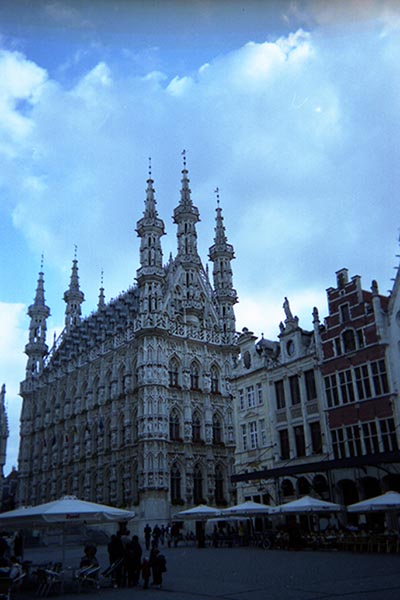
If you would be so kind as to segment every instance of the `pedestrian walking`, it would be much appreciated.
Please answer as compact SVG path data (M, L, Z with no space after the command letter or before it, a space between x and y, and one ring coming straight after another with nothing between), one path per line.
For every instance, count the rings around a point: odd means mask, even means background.
M146 524L146 525L144 529L144 534L146 550L148 550L150 549L150 545L151 537L152 530L149 524Z

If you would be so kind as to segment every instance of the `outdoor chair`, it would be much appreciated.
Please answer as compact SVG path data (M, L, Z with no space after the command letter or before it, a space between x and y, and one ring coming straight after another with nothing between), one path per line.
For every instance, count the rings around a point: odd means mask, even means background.
M36 591L36 595L42 597L47 597L50 593L55 592L61 592L63 588L63 580L62 563L50 563L48 566L38 569L37 573L38 583L38 587Z
M79 594L83 587L92 587L97 590L101 589L100 588L99 576L100 570L100 566L90 566L86 567L82 567L76 571L75 576L77 581L78 589Z
M116 585L118 578L118 571L122 571L121 570L124 560L123 558L120 558L115 561L101 573L102 576L106 578L110 578L111 580L111 585L116 586Z

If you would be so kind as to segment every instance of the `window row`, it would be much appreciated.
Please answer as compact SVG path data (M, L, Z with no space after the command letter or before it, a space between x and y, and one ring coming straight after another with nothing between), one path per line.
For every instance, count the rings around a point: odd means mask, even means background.
M193 500L194 504L198 504L207 503L208 492L207 485L207 481L204 475L202 467L198 464L195 464L193 474ZM182 470L176 462L171 467L170 482L170 489L171 501L173 504L184 503L183 482ZM226 505L225 490L225 478L223 469L220 465L216 465L214 473L214 500L216 505Z
M296 457L303 457L311 453L314 454L318 454L322 452L322 438L320 422L316 421L309 424L309 442L307 447L304 427L303 425L295 426L290 430L286 429L279 430L278 435L279 435L280 457L282 459L288 459Z
M242 410L254 407L263 403L263 394L262 385L259 381L256 385L257 386L251 385L243 389L239 389L238 393L239 401L239 409Z
M175 358L170 361L168 370L169 378L169 387L182 387L182 374L179 361ZM190 366L190 390L201 390L201 367L197 361L193 361ZM210 368L211 388L211 393L220 393L220 370L214 365Z
M386 367L384 358L376 361L355 367L350 368L340 372L325 376L324 381L328 407L332 407L367 399L389 393L389 388Z
M334 354L336 356L340 356L349 352L352 352L364 348L366 344L364 330L361 328L357 329L345 329L340 336L333 339L332 342Z
M181 416L177 410L172 410L170 415L169 424L169 437L171 441L182 441L182 431ZM191 427L192 440L194 443L199 442L204 442L205 438L205 429L203 419L200 413L196 411L193 413ZM212 444L221 444L224 442L223 429L223 425L221 417L216 413L214 413L212 421Z
M287 404L287 399L290 399L290 405L301 404L301 375L296 375L289 376L287 385L286 386L284 379L276 381L274 385L275 389L276 407L279 410L285 408ZM303 372L305 391L305 399L308 401L312 401L317 399L317 390L314 370L312 369Z
M398 444L394 420L389 418L351 425L331 430L333 451L336 459L359 456L384 452L389 452L398 450Z

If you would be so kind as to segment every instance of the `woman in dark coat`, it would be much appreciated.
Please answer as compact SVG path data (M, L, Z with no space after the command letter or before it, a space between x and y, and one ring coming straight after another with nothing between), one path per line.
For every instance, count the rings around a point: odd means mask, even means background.
M125 548L125 565L127 576L127 583L129 587L136 586L138 585L140 574L142 559L142 549L137 535L133 535L131 542L129 542Z

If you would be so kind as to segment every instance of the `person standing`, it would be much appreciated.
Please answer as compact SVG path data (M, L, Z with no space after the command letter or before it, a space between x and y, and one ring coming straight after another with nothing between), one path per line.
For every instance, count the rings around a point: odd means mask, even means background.
M22 533L19 531L15 534L13 546L14 555L21 564L23 560L24 550L24 543Z
M146 525L144 529L144 534L146 550L148 550L150 549L150 545L151 537L152 530L149 524L146 524Z
M163 581L163 573L166 572L166 560L164 555L159 552L158 548L155 548L152 561L153 583L156 587L161 588Z
M134 535L131 542L126 546L125 551L125 555L127 578L127 584L130 588L138 585L142 561L142 549L140 545L138 536Z
M123 545L119 536L117 535L112 535L108 547L109 560L110 564L112 581L114 587L120 587L122 583L123 556L124 554Z
M143 560L141 568L141 572L143 581L143 588L146 589L149 587L149 581L151 573L151 569L149 559L150 558L146 557Z

